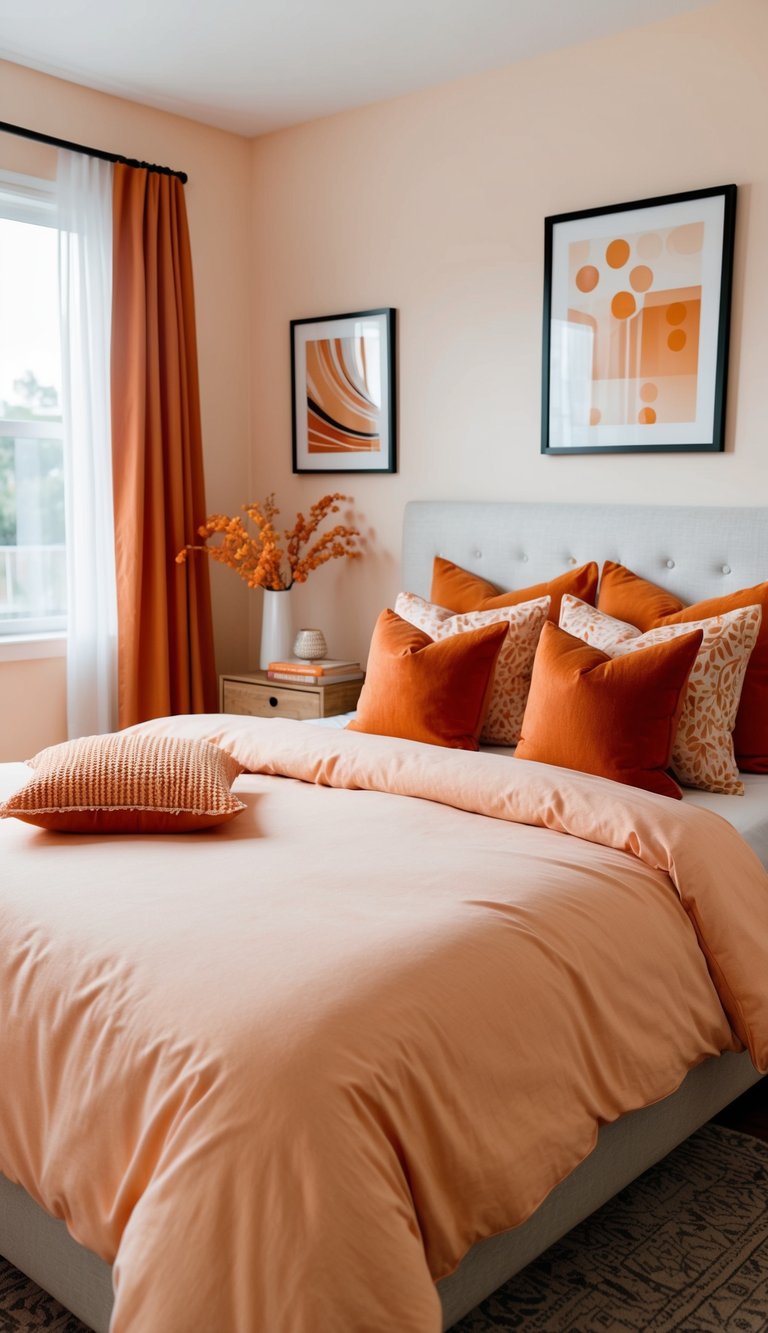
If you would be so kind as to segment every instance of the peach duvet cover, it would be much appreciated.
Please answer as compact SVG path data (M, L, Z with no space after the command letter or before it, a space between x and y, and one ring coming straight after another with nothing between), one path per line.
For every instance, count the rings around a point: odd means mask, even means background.
M249 771L236 784L248 811L220 830L186 837L87 837L46 834L9 819L0 829L0 1169L67 1224L76 1238L116 1266L113 1333L436 1333L442 1320L433 1281L450 1272L474 1241L521 1222L592 1147L600 1124L670 1093L702 1058L746 1044L760 1069L768 1067L768 877L740 836L718 816L644 792L537 764L283 722L214 716L156 721L139 729L208 737L230 750Z

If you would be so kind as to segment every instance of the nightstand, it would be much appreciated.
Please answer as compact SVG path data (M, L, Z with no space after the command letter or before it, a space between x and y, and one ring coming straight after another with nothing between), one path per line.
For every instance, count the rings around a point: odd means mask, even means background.
M250 674L228 674L220 676L219 706L221 712L262 717L278 717L299 720L331 716L353 710L356 706L364 679L333 683L299 684L270 681L264 672Z

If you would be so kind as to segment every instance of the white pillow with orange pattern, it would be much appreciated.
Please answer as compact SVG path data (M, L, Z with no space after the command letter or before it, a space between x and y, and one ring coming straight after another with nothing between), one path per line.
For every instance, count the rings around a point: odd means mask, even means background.
M612 617L566 593L561 604L560 628L614 658L701 628L704 634L686 688L671 757L671 766L682 785L723 794L743 795L744 791L736 763L732 735L748 661L757 640L762 618L761 606L741 608L712 618L658 627L643 633L635 626Z

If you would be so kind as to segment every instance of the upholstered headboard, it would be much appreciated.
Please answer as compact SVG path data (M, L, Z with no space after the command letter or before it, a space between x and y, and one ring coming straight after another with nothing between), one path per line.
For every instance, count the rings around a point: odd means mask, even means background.
M429 598L433 558L440 555L508 590L551 578L588 561L614 560L691 602L727 593L768 579L768 508L742 507L692 507L496 502L410 502L405 510L402 570L402 587Z

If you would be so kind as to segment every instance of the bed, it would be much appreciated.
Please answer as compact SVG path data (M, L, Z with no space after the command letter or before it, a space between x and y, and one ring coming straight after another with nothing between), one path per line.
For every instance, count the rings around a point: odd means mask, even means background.
M379 1268L389 1273L389 1283L408 1287L408 1265L413 1266L416 1297L406 1319L396 1316L394 1324L371 1318L371 1328L445 1329L486 1295L760 1077L752 1060L723 1014L705 994L709 974L699 966L690 987L701 986L698 1053L673 1051L666 1058L680 1062L645 1105L636 1100L613 1115L601 1105L587 1142L569 1151L557 1142L553 1157L571 1162L566 1172L552 1162L549 1185L519 1224L489 1228L454 1256L461 1261L452 1273L446 1257L458 1241L440 1236L439 1220L432 1216L430 1243L435 1254L439 1305L423 1289L423 1274L414 1272L424 1258L421 1240L409 1219L411 1249L387 1262L386 1237L370 1284L383 1280ZM402 586L426 597L433 557L440 554L502 586L520 588L589 560L615 560L692 601L762 580L768 564L768 511L753 509L706 509L494 504L433 503L410 504L405 517ZM258 777L239 779L241 790L253 790L256 807L274 790L270 783L293 788L300 806L308 811L320 797L309 784L336 791L335 801L350 803L359 790L368 790L384 849L387 845L387 812L397 808L411 839L418 839L428 809L449 842L458 823L482 846L483 828L494 851L489 860L501 857L507 826L451 794L434 795L447 779L420 756L412 771L382 743L368 745L364 765L347 734L338 743L318 729L312 744L295 739L303 724L290 724L284 737L278 724L273 724L281 759L269 759ZM30 1191L0 1176L0 1252L57 1297L98 1333L108 1328L114 1296L109 1246L118 1247L120 1228L115 1221L111 1239L83 1224L71 1210L80 1180L53 1162L28 1174L36 1178ZM684 802L695 838L713 826L709 821L697 825L697 807L712 807L739 828L764 862L768 853L768 777L749 776L745 798L712 798L698 792ZM245 838L234 823L231 837L216 833L185 854L205 874L219 873L226 884L228 850L242 858ZM487 787L491 806L509 760L500 755L478 756L456 764L456 786ZM230 719L189 719L190 734L225 737L245 747L255 744ZM616 821L641 818L642 809L653 826L656 796L647 807L625 795L616 807ZM764 1002L762 975L755 979L753 1053L765 1050L758 1009ZM376 772L394 763L406 788L383 794ZM534 800L524 827L524 837L563 838L563 833L550 827L534 829L537 817ZM242 1241L224 1217L218 1231L236 1266ZM106 875L103 851L79 846L58 854L89 858ZM431 1188L408 1163L407 1177L411 1200ZM177 852L162 838L162 877L172 876ZM768 948L768 930L754 929L743 950ZM268 1325L292 1330L310 1327L306 1314ZM123 877L138 850L129 840L121 839ZM466 1143L443 1170L467 1172ZM584 832L576 821L570 831L569 856L576 857ZM738 867L744 843L734 835L728 850L729 865ZM243 1312L221 1325L244 1330L256 1327ZM150 1327L128 1314L121 1315L120 1329ZM118 1254L118 1286L131 1257ZM6 790L23 776L17 771L5 773ZM121 1226L132 1214L138 1194L124 1208ZM423 1217L435 1212L435 1203L424 1197ZM75 1243L63 1220L65 1216L83 1244ZM168 1281L168 1268L157 1268L157 1282ZM0 1100L15 1096L7 1079ZM744 879L754 874L745 850ZM470 1140L476 1128L470 1119L463 1124ZM25 1178L23 1160L11 1174ZM614 847L606 850L608 858L626 853ZM488 1215L502 1216L495 1199ZM664 893L664 910L677 912ZM279 821L268 829L279 841ZM514 1105L509 1106L509 1127L514 1128ZM33 847L22 849L26 866ZM335 789L332 769L342 773ZM360 1280L367 1281L362 1254ZM689 960L694 971L698 966L693 951ZM170 1313L164 1327L176 1326ZM398 1140L400 1158L408 1156ZM353 1326L337 1319L335 1327ZM762 911L757 892L755 912ZM26 830L25 838L41 837ZM545 804L541 788L536 799ZM301 751L312 752L311 763ZM71 1200L64 1185L73 1187ZM677 860L686 858L677 848ZM715 919L720 908L712 904Z

